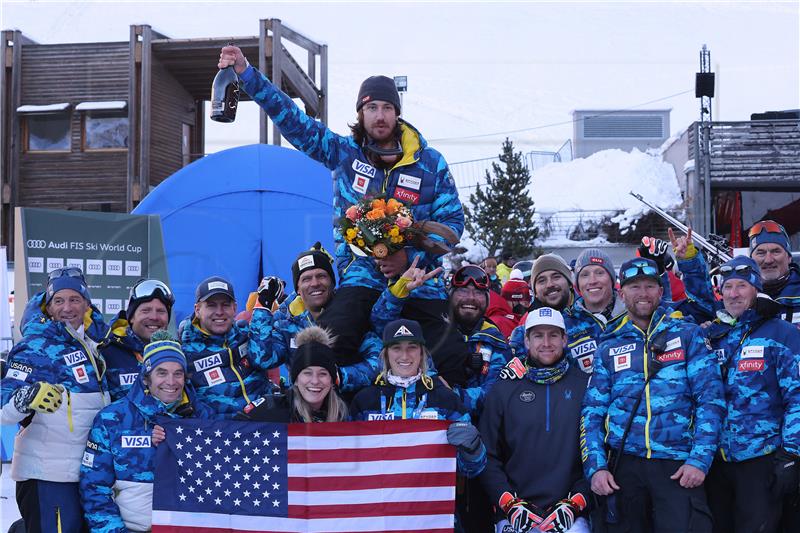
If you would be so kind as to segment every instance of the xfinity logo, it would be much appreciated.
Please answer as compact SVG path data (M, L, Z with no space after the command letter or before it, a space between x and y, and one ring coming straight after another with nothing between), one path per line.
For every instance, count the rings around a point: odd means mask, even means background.
M47 247L47 242L44 240L29 239L28 241L27 239L27 247L30 249L43 249Z

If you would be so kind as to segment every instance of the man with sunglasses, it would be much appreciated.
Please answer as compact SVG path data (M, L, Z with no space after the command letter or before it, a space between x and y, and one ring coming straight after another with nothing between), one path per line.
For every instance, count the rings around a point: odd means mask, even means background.
M637 258L623 264L620 270L620 296L626 304L626 313L610 321L595 354L593 373L584 400L582 415L582 456L584 471L594 493L600 496L610 496L606 521L609 532L635 531L640 533L675 531L710 532L712 527L706 497L702 485L719 443L719 431L724 412L724 399L719 367L699 327L673 315L672 310L661 306L663 289L656 262L649 259Z
M706 488L713 517L715 532L743 533L757 531L767 533L776 531L784 498L797 495L800 464L800 332L785 321L768 314L764 315L756 304L758 294L763 288L761 272L754 259L740 256L722 265L719 270L722 280L721 290L724 307L707 331L722 370L727 408L721 433L720 446L706 482Z
M50 274L44 297L45 308L40 317L25 324L25 336L11 350L0 384L0 423L5 424L21 424L22 428L16 437L10 477L17 482L16 492L18 505L28 533L50 532L77 533L86 530L79 498L79 469L88 434L96 413L110 402L104 378L105 365L86 329L86 320L90 312L90 295L81 271L60 270Z
M283 136L294 146L333 171L334 187L334 219L341 219L348 208L367 196L396 199L411 207L415 221L432 221L447 225L459 238L464 228L463 209L447 163L441 154L429 146L418 130L400 118L401 104L399 95L392 79L385 76L370 76L361 85L355 107L357 118L348 137L336 134L322 123L308 116L284 93L248 62L239 47L227 46L221 49L218 68L232 67L240 78L243 88L270 117ZM335 236L339 287L333 299L319 318L319 324L332 330L336 337L334 349L338 357L348 357L357 352L370 327L369 318L372 307L387 285L387 279L395 279L418 257L418 267L433 270L442 263L440 255L408 246L381 259L355 253L337 230ZM420 322L427 338L439 338L446 329L440 317L447 312L446 303L447 294L442 277L431 277L404 305L409 318ZM438 350L456 354L459 348L448 342ZM430 238L440 243L446 241L442 236L431 234Z
M112 400L116 400L125 396L139 374L143 350L150 341L152 334L156 331L166 329L169 323L174 299L173 293L165 283L154 279L145 279L137 281L130 291L127 308L119 312L98 348L108 364L106 376Z

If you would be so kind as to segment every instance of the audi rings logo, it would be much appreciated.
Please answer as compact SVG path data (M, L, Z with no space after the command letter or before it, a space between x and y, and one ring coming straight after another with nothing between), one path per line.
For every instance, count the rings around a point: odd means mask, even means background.
M42 240L30 239L28 240L27 241L27 248L32 249L43 249L47 247L47 243L46 240Z

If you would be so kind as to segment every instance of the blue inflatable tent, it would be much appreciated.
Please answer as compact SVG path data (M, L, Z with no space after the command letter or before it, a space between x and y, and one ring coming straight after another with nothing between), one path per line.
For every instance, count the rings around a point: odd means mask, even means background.
M195 288L206 276L219 275L230 280L234 285L240 310L244 309L248 293L256 288L262 275L278 275L287 281L287 292L292 290L291 263L298 253L319 241L332 253L333 237L332 179L330 171L300 152L271 145L257 144L227 150L204 157L175 173L149 193L133 212L139 214L159 214L161 219L171 287L176 297L174 312L176 324L192 312Z

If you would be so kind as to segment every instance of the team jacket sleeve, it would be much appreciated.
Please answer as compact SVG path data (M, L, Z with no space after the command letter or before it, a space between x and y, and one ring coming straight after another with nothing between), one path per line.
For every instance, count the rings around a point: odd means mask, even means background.
M341 367L340 371L342 379L342 383L340 383L340 389L345 392L350 391L357 391L372 384L379 372L379 355L382 348L382 342L374 333L370 331L365 336L360 347L360 353L363 359L359 362L352 365Z
M712 288L707 265L701 253L697 252L693 257L678 261L678 267L683 275L682 281L684 282L687 299L691 300L705 313L713 317L717 308L716 299Z
M464 230L464 213L452 175L444 158L440 154L436 174L436 182L435 199L432 206L431 220L447 225L460 239ZM436 265L438 256L430 252L414 250L409 253L409 265L416 255L420 256L420 266L431 265ZM439 235L429 234L431 240L445 243L445 239Z
M477 456L473 457L468 457L464 452L458 451L456 456L457 460L457 468L458 472L470 479L480 475L486 467L487 459L487 454L485 446L482 441ZM470 413L464 412L453 411L450 418L452 421L471 423Z
M457 388L456 390L464 405L468 410L477 419L483 408L483 404L487 394L498 378L501 371L506 364L507 350L503 350L493 347L486 376L482 376L473 383L469 383L469 387Z
M509 342L512 357L517 357L523 360L527 357L527 351L524 344L524 326L520 325L513 329Z
M784 412L782 431L782 445L787 451L796 455L800 455L800 330L792 328L782 350L778 355L776 363L777 376L783 404Z
M392 321L400 318L405 299L405 297L399 297L395 295L392 288L383 289L381 295L372 308L370 320L373 332L380 338L382 338L384 329L387 324Z
M57 380L54 371L54 362L39 352L38 348L42 347L44 342L42 338L35 337L29 340L24 340L14 346L9 354L6 366L5 374L0 381L0 399L1 403L0 420L3 424L17 424L29 415L21 412L14 406L13 395L20 388L41 381L55 384Z
M270 117L281 133L293 146L332 170L337 167L339 163L346 154L347 138L334 133L322 123L306 115L288 96L273 85L271 81L254 67L250 66L240 76L245 91Z
M581 420L581 458L586 478L590 480L596 471L608 468L604 444L606 436L605 423L609 406L611 401L611 384L610 371L606 365L608 346L603 342L598 348L593 361L593 371L588 387L584 396Z
M285 363L288 353L288 349L279 326L279 322L270 310L262 308L254 308L249 326L249 337L248 346L252 361L256 367L265 370L273 368Z
M719 437L722 421L725 415L725 407L724 392L719 365L715 355L706 345L706 341L700 328L694 326L690 335L687 366L687 373L695 406L694 437L693 445L686 463L707 473L710 467L719 444Z
M86 520L92 533L127 533L119 508L114 500L114 485L116 478L113 455L111 448L111 438L102 418L103 414L98 413L90 432L80 471L80 497Z

